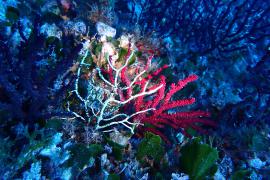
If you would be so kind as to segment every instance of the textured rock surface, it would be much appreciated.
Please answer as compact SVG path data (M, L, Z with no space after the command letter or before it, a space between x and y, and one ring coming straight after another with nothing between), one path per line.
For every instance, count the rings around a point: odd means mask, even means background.
M115 37L116 33L116 29L112 28L112 27L101 22L98 22L96 25L96 27L97 31L100 36Z

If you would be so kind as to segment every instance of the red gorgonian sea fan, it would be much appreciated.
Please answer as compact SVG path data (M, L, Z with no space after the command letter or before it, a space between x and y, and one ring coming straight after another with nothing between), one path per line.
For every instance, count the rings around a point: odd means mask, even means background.
M145 124L149 124L153 127L149 127L141 126L140 128L145 131L149 131L161 136L165 141L169 143L168 139L166 137L162 132L162 129L167 125L177 130L181 130L183 134L187 135L189 134L185 131L189 128L191 128L201 132L206 132L198 125L201 124L215 126L215 123L212 121L207 119L210 115L208 112L199 110L197 111L189 111L170 113L169 110L176 108L190 105L195 102L195 98L190 98L178 100L173 100L173 95L185 87L189 83L194 81L198 79L198 75L191 75L184 79L179 80L177 84L171 84L166 92L166 77L162 75L159 77L160 81L156 86L163 85L163 87L158 91L154 97L149 100L144 97L140 97L136 99L135 106L136 111L147 108L155 108L155 111L151 111L150 113L140 114L136 119ZM141 88L144 88L148 80L143 79L140 84ZM155 76L160 72L158 70L157 73L152 74ZM152 78L153 76L151 75L147 78ZM167 67L165 66L163 69Z
M144 91L150 91L157 88L157 87L161 87L156 93L149 96L140 96L134 100L135 113L143 110L151 108L155 110L149 112L140 114L135 117L133 121L138 121L145 125L138 128L144 131L149 131L161 136L165 141L169 143L168 139L166 137L162 132L162 129L167 125L177 130L181 130L183 134L188 136L187 129L191 128L201 132L205 132L205 130L201 128L199 124L215 126L214 122L206 118L210 116L209 112L198 110L199 111L181 112L170 113L169 110L176 108L190 105L195 102L195 98L190 98L178 100L173 100L173 95L184 88L187 84L194 81L198 79L198 75L191 75L184 79L179 80L177 84L171 84L169 88L166 85L166 78L164 75L160 75L164 69L169 68L168 64L163 66L151 74L143 78L141 77L135 84L139 86L140 92L137 93L141 93ZM127 68L121 72L122 83L123 81L127 87L129 86L131 81L128 77ZM133 91L134 90L130 89L125 92L121 92L121 96L122 100L130 98L133 94ZM148 72L153 56L149 56L147 64L144 69ZM148 124L151 126L146 126Z

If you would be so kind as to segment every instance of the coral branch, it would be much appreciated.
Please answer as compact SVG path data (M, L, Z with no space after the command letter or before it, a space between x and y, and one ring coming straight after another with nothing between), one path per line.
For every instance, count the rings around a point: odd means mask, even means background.
M191 75L175 84L166 85L166 77L162 74L163 70L169 67L167 64L153 71L151 66L153 58L153 54L143 60L136 57L135 49L131 49L130 42L127 51L123 58L116 60L113 55L106 52L106 48L110 47L109 43L105 43L102 53L103 59L105 63L95 67L91 73L92 77L87 80L87 89L86 93L79 89L80 81L86 81L81 79L83 68L88 68L92 65L85 62L87 58L91 54L87 51L79 64L75 84L75 90L72 91L83 105L83 112L79 111L75 112L78 108L71 109L69 101L67 110L78 118L93 124L95 130L100 130L104 132L112 132L116 128L126 128L133 134L136 127L156 133L160 135L165 139L161 129L169 126L178 130L185 131L189 127L201 130L198 123L213 125L215 124L211 121L203 119L209 117L209 113L201 111L181 112L180 108L193 104L196 98L190 98L175 100L173 96L179 91L183 89L186 85L198 79L197 75ZM151 128L139 125L150 124ZM132 66L130 63L132 58Z

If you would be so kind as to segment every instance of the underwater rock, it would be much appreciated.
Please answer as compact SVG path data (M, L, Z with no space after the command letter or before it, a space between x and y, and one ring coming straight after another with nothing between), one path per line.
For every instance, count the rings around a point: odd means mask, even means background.
M130 138L130 137L125 136L121 133L118 131L117 130L113 131L111 134L110 132L110 137L112 141L119 144L123 146L126 146L127 145Z
M106 151L109 155L110 154L114 151L113 150L111 146L107 144L107 145L104 146L105 153Z
M176 136L177 139L180 144L183 143L185 137L180 131Z
M253 158L255 159L251 159L249 162L249 165L254 168L257 169L261 169L264 165L265 167L266 162L261 161L261 159L257 158Z
M101 155L101 167L103 167L109 163L108 159L107 158L107 154L105 153Z
M131 160L127 163L125 165L126 168L124 170L125 177L133 178L135 179L136 177L140 179L139 177L142 177L145 173L146 172L145 169L141 168L139 162L135 159L129 159Z
M3 2L3 0L0 0L0 22L3 21L7 20L6 19L6 11L8 6L16 8L18 3L17 2L16 0L8 0Z
M214 176L214 179L217 180L226 180L226 179L220 171L219 169L218 169Z
M189 176L183 173L180 174L176 173L172 173L171 176L171 180L189 180Z
M144 174L142 178L139 180L148 180L149 175L148 174L147 172L146 174Z
M80 50L79 55L84 56L89 48L90 48L91 44L91 41L89 40L85 40L82 44L82 49Z
M254 171L253 171L250 176L250 178L249 176L250 180L262 180L263 178L261 177L263 176L258 174Z
M87 29L86 24L82 21L75 21L77 22L71 21L66 21L63 25L64 30L70 34L72 34L76 36L82 35L87 33Z
M47 37L56 37L60 39L62 36L62 34L61 30L54 24L55 23L51 24L46 23L42 25L40 29L40 33L45 35Z
M21 19L20 20L21 24L23 32L22 32L24 37L27 39L30 37L32 31L31 26L32 28L32 23L28 18L24 17Z
M241 97L239 95L240 93L229 83L224 82L218 85L219 86L214 86L212 90L213 94L211 98L210 96L210 100L212 101L213 106L218 107L216 108L221 109L223 108L228 104L235 104L242 101Z
M62 164L71 157L68 151L66 151L57 145L60 144L62 142L62 138L63 134L61 133L57 133L53 136L51 144L50 145L40 151L40 155L45 156L43 157L48 157L57 164L57 163Z
M23 136L26 131L26 127L21 123L18 123L18 124L12 127L12 130L14 134L18 137Z
M223 180L227 179L224 177L228 177L233 172L234 166L233 168L233 163L231 157L230 157L226 155L225 155L219 165L218 164L218 169L214 176L214 179L219 180Z
M83 34L87 33L87 28L85 23L81 21L77 21L79 22L75 22L74 25L74 31L79 34Z
M3 2L2 0L0 0L1 4L2 4L5 4L7 6L17 7L18 3L18 1L16 0L4 0L4 2L4 3Z
M116 34L116 29L112 28L111 26L107 25L106 24L101 22L97 22L96 27L98 33L101 37L104 36L102 37L106 36L104 37L110 37L114 38Z
M224 157L219 165L218 170L220 173L221 175L222 173L223 177L226 177L232 173L234 168L233 165L233 163L231 157L230 157L226 155L224 156L226 157Z
M37 161L39 162L32 163L31 166L30 170L23 173L23 179L25 180L36 179L43 179L44 177L42 178L41 175L41 162Z
M52 1L47 1L41 9L42 14L43 13L47 12L52 13L56 15L60 15L60 13L61 13L56 0L50 0Z
M64 170L61 177L62 180L67 180L71 179L72 175L71 168L68 168Z
M22 39L18 30L16 30L12 35L10 38L10 39L9 43L10 47L14 53L17 53L18 52L18 48L22 40Z

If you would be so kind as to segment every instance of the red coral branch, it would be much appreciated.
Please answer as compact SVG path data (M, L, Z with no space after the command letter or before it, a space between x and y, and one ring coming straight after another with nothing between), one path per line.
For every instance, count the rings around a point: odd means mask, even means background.
M173 95L185 87L189 83L194 81L198 79L197 75L191 75L186 78L180 81L176 84L172 84L166 94L166 80L165 76L160 76L158 83L153 85L146 89L150 90L154 89L161 85L164 85L157 92L156 94L151 97L140 97L135 100L135 109L137 112L147 108L155 108L155 110L150 113L141 114L136 117L136 121L139 121L145 124L148 124L152 127L150 128L146 125L146 127L141 127L139 128L145 131L150 131L161 136L167 143L169 141L162 132L162 128L169 126L175 129L180 130L185 134L187 134L186 130L189 128L192 128L201 132L206 132L198 124L202 124L214 126L215 122L205 119L211 115L208 112L202 111L180 112L170 113L167 111L173 109L180 107L191 105L195 102L195 98L190 98L178 100L173 100ZM141 93L146 86L146 82L156 77L164 69L169 66L164 66L155 72L149 75L138 83L137 83L141 88Z

